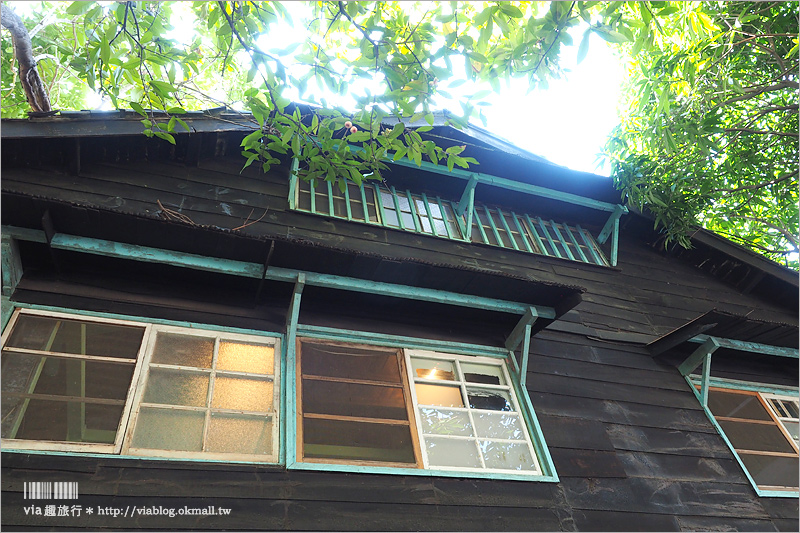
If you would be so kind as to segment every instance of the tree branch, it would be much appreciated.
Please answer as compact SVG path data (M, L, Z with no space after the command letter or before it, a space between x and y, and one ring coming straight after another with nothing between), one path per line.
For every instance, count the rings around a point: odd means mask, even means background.
M741 132L749 134L762 135L769 135L784 136L796 138L800 136L795 132L782 132L767 130L759 130L751 128L735 128L724 128L724 131L729 132Z
M711 193L715 193L728 192L733 193L742 191L747 190L759 189L767 186L776 184L791 178L797 176L797 172L795 171L782 175L774 180L763 182L756 184L736 188L720 189L715 189L708 192Z
M7 4L3 4L0 10L0 23L10 31L14 49L18 64L19 79L27 98L29 104L34 112L52 112L49 96L39 75L33 55L31 39L27 30L22 21Z
M760 223L779 232L794 246L795 250L800 249L800 236L795 235L791 233L791 232L768 221L760 218L743 215L744 219Z

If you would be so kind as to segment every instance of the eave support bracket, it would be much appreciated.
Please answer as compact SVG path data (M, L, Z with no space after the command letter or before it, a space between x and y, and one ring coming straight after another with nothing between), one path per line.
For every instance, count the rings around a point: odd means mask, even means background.
M519 321L506 340L505 347L509 350L518 372L521 386L525 388L532 327L539 315L534 307L529 307ZM522 344L521 357L521 361L517 365L514 353L521 343Z
M616 266L617 264L620 216L628 213L627 207L620 205L616 205L604 226L597 237L597 242L600 244L604 244L608 239L610 235L612 239L611 246L611 266Z
M469 180L459 202L456 207L456 212L459 216L463 216L466 212L466 222L463 234L465 235L465 240L469 241L471 231L474 208L475 189L478 182L478 176L474 174L469 178Z

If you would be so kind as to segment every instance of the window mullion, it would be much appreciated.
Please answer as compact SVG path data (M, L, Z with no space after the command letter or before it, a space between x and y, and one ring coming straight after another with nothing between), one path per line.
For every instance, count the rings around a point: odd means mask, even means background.
M399 200L397 193L394 186L391 186L390 190L395 209L397 216L398 222L398 226L401 230L406 228L402 219L402 212L400 207Z
M590 251L593 257L596 264L600 265L604 265L605 261L601 258L596 249L591 237L587 236L587 232L579 225L575 225L578 231L587 247Z
M213 399L213 395L216 378L216 368L220 342L220 337L216 336L214 343L212 358L211 369L209 376L209 386L207 394L205 415L204 422L202 440L202 446L201 450L205 453L207 442L208 434L210 423L211 407Z
M431 212L429 202L427 197L424 191L421 196L430 225L431 229L431 234L435 236L439 236L436 230L434 219ZM444 216L444 214L441 215Z
M377 210L379 217L379 222L383 227L388 227L385 216L383 208L383 201L381 192L378 184L373 184L374 191L376 202Z
M550 222L551 227L554 231L557 238L566 252L569 259L575 260L575 258L560 231L559 231L557 223L551 219Z
M500 236L496 226L492 218L490 210L487 206L483 206L484 211L488 220L489 224L496 239L498 246L506 248Z
M405 190L405 194L408 201L410 215L414 224L415 231L418 233L422 233L419 217L421 216L417 208L416 202L413 198L409 190Z
M527 251L533 253L534 251L524 230L518 216L513 211L510 213L514 222Z
M520 250L507 223L504 214L498 206L496 211L504 229L512 245L515 250Z
M574 245L583 262L589 262L586 256L582 250L568 224L564 223L564 227L569 236L571 241Z
M436 200L439 207L442 218L444 225L446 234L449 240L454 238L450 230L450 226L447 213L444 208L441 198L437 196Z
M346 207L347 219L348 221L352 221L352 215L350 201L349 188L349 184L345 181L344 191L345 203Z
M547 240L551 246L553 251L558 258L563 258L563 257L550 234L545 225L543 220L537 216L536 219L544 235L546 236Z
M326 181L328 196L328 203L329 215L334 217L335 212L334 207L333 196L332 185L330 181Z
M366 194L364 185L363 183L359 185L360 196L361 198L363 212L364 216L364 222L371 223L368 206L368 202L366 198Z
M309 180L310 189L310 211L315 214L317 214L316 207L316 179Z

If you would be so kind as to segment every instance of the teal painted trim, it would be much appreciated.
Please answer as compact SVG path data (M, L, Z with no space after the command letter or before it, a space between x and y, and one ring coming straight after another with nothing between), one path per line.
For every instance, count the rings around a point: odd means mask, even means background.
M2 319L0 325L0 332L4 331L17 305L9 299L9 298L5 296L0 296L0 311Z
M580 225L576 225L576 229L577 229L582 239L586 246L590 251L596 264L603 266L607 264L604 258L601 258L595 245L592 240L587 231L583 229Z
M588 263L591 262L587 258L585 254L580 246L569 225L565 223L563 225L569 237L575 248L580 256L581 261Z
M757 382L753 382L724 378L710 376L708 380L710 387L715 387L766 393L771 394L794 396L798 396L798 388ZM691 374L690 377L693 383L700 385L703 377L696 374Z
M699 347L677 367L682 376L688 375L704 361L707 355L713 354L720 346L714 339L710 338Z
M298 324L297 335L303 337L310 337L328 340L368 344L387 347L430 350L461 355L477 355L501 359L505 359L508 353L505 349L497 347L437 340L367 332Z
M297 172L299 167L299 160L293 157L290 172L289 197L289 205L290 209L297 209L297 202L296 198L297 194L298 178Z
M257 279L262 279L263 266L258 264L204 256L180 252L90 238L72 236L58 233L54 235L51 241L51 247L59 249L126 259L131 259L148 262L154 262L212 272L235 275Z
M450 227L449 221L441 198L437 196L436 201L439 207L446 233L448 239L455 239L451 232Z
M0 258L2 274L2 291L0 292L3 296L10 297L16 289L17 285L21 279L23 274L23 269L19 252L17 239L3 233L0 248Z
M212 459L186 458L148 456L121 455L110 453L66 452L59 451L37 450L15 449L3 448L2 453L16 453L30 455L45 455L49 456L82 457L107 459L111 458L118 459L144 461L167 461L171 463L181 462L202 463L262 465L268 465L281 466L275 471L282 471L283 467L278 463L274 463L251 461Z
M327 181L326 182L328 194L327 196L328 202L328 214L331 216L335 216L335 212L333 198L332 186L331 182Z
M310 211L315 214L317 214L316 207L316 179L312 179L309 183L310 183Z
M346 181L344 191L346 211L347 215L346 216L348 221L353 221L350 202L349 185Z
M469 179L456 208L456 213L459 215L463 215L471 211L474 206L475 190L478 180L477 176L472 175Z
M431 229L430 234L434 236L439 236L436 230L433 216L430 208L429 201L426 194L424 192L420 194L422 199L425 210Z
M570 260L576 260L571 250L563 236L560 231L557 224L554 220L550 220L550 226L553 230L558 240L562 245L567 255Z
M612 234L611 249L611 255L610 259L611 263L611 266L617 266L618 258L619 234L619 227L620 221L618 217L614 222L614 229Z
M541 254L546 256L550 255L547 250L542 241L536 229L535 225L528 214L525 214L524 216L532 235L533 235Z
M505 219L504 214L498 206L496 209L499 218L506 233L508 237L511 242L512 246L515 250L519 251L519 248Z
M563 258L562 254L556 245L552 237L546 227L541 217L535 217L541 229L547 240L551 246L553 251L558 258Z
M302 294L305 284L305 273L298 273L287 314L286 331L286 353L285 362L286 370L284 374L286 382L286 409L283 413L285 421L286 433L285 445L286 449L286 464L293 463L296 459L296 437L297 433L296 422L296 400L297 396L296 385L296 343L299 315L302 298Z
M15 239L32 242L43 243L47 243L47 239L44 231L13 226L4 226L0 230L3 236L8 236Z
M482 239L485 244L490 244L488 240L487 236L483 228L483 224L481 220L476 205L473 209L473 221L476 225L479 230ZM471 233L471 225L470 227L470 235Z
M373 189L374 187L377 208L379 215L380 220L380 224L385 227L389 227L386 221L383 206L383 201L380 188L378 184L373 184Z
M474 176L479 184L486 184L513 191L551 199L613 213L617 205L539 186L523 183L492 175L472 172L454 168L451 172L444 167L425 161L418 165L404 157L396 161L392 161L388 163L414 168L421 168L439 174L470 180Z
M707 417L730 450L753 488L759 496L791 497L796 498L800 495L800 491L762 491L757 485L735 449L727 437L724 431L717 421L713 414L708 407L702 404L702 399L700 393L694 385L691 378L688 375L684 377L695 396L701 404L701 406Z
M530 343L532 329L532 325L528 324L525 328L525 332L522 345L522 358L519 375L520 375L520 384L522 388L526 387L528 363L529 359Z
M483 206L484 211L486 215L493 234L497 242L497 246L504 248L508 248L503 242L501 237L492 217L489 209L485 206Z
M598 243L602 244L606 242L611 233L618 231L618 221L623 214L627 214L629 212L626 206L620 205L615 205L612 213L599 234L597 238Z
M409 204L409 210L414 224L414 228L417 233L422 233L422 232L419 220L420 216L417 205L412 196L409 190L404 191Z
M190 329L223 332L239 334L279 338L283 342L284 334L279 332L257 330L191 322L162 319L132 315L126 315L115 313L97 312L79 309L14 302L16 308L71 314L81 316L138 322L150 324L181 327Z
M708 399L709 379L710 375L712 354L710 352L705 355L703 362L702 371L702 380L700 397L701 405L704 407L708 407Z
M526 387L522 385L518 375L522 372L518 372L518 374L511 374L511 380L518 400L521 404L520 411L525 421L543 474L549 479L558 480L557 472L546 442L545 437L531 401ZM513 355L510 359L514 360Z
M698 343L704 343L711 339L713 339L717 346L734 350L784 357L788 357L797 359L800 355L798 349L737 340L705 335L698 335L688 340L689 342Z
M531 475L507 473L474 472L439 470L432 470L409 468L401 468L324 463L307 463L297 462L287 467L292 470L300 470L349 473L382 474L433 477L450 477L484 479L547 482L558 482L558 478L554 476Z
M532 307L527 309L505 341L505 348L509 351L513 352L519 345L523 341L527 326L530 326L537 320L538 316L536 309Z
M534 253L533 249L529 242L529 240L521 224L518 216L512 210L511 215L513 220L516 226L518 232L525 246L527 252Z
M402 214L396 190L394 186L390 186L390 191L395 208L397 218L398 222L398 226L401 230L406 228L402 219ZM412 217L413 219L413 212Z
M369 206L366 196L365 188L362 182L359 186L361 200L364 217L364 222L369 223L373 223L371 222L368 207Z

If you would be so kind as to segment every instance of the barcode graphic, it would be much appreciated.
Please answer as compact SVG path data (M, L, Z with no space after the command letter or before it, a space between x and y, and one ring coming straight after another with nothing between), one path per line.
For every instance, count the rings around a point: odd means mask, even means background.
M78 482L24 482L24 499L78 499Z

